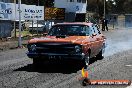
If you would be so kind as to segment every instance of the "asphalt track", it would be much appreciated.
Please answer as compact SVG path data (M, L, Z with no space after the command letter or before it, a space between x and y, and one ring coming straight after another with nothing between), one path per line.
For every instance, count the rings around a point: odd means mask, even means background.
M84 88L81 84L78 79L81 77L81 66L80 68L76 68L72 67L69 65L62 62L50 63L48 62L43 65L39 66L38 69L35 69L32 64L32 60L27 57L25 53L26 53L27 49L13 49L15 50L10 50L2 52L0 52L0 88ZM102 32L106 35L107 39L107 44L105 52L105 58L102 60L92 61L88 68L89 76L89 78L93 80L100 79L123 79L132 80L132 54L132 30L130 29L127 29L123 30L113 30ZM128 86L126 85L89 85L85 87L88 88L125 88Z

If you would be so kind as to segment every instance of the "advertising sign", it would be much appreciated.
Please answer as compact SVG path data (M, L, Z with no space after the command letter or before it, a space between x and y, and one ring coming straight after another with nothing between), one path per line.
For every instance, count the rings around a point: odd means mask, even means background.
M29 5L22 4L21 7L21 19L24 20L44 20L44 6L41 6ZM16 12L16 18L18 21L19 17L19 14L18 5L16 5L16 9L17 7Z
M36 19L39 20L44 20L44 6L36 6Z
M64 20L65 18L65 9L63 8L45 8L45 16L44 14L45 20Z
M39 6L31 5L21 4L21 20L44 20L44 6ZM8 3L0 2L0 19L3 20L19 20L19 11L18 4L15 5L14 3ZM15 10L16 7L16 12Z
M8 19L13 20L14 18L13 10L14 6L13 3L6 3L0 2L0 19L5 20L10 20Z
M25 18L23 19L30 20L35 20L36 18L36 10L35 5L25 5L25 6L22 10L23 15L22 13L22 16Z

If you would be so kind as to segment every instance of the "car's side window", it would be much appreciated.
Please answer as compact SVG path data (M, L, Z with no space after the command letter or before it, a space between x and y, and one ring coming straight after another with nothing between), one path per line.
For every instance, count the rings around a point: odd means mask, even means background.
M95 25L91 26L93 27L94 33L98 34L96 35L100 34L100 32L96 26Z
M91 35L95 33L94 30L92 26L90 26L89 29L89 34Z
M90 35L90 31L91 31L89 26L86 26L86 35Z

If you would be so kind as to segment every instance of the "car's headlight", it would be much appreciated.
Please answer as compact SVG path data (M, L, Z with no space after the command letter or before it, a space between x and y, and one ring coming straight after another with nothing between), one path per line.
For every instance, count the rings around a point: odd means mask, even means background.
M75 47L75 51L78 52L82 51L81 50L81 47L77 45Z
M37 45L33 44L31 45L30 45L29 49L32 51L36 51L36 46Z

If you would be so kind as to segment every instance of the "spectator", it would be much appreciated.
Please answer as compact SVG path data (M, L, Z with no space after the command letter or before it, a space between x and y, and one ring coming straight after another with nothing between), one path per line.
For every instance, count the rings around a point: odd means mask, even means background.
M101 21L102 25L102 31L105 31L105 21L104 17Z
M107 23L108 25L108 20L103 18L102 21L102 31L105 31L105 28L108 32L108 28Z
M108 32L108 24L107 26L108 22L108 19L105 19L105 27Z

